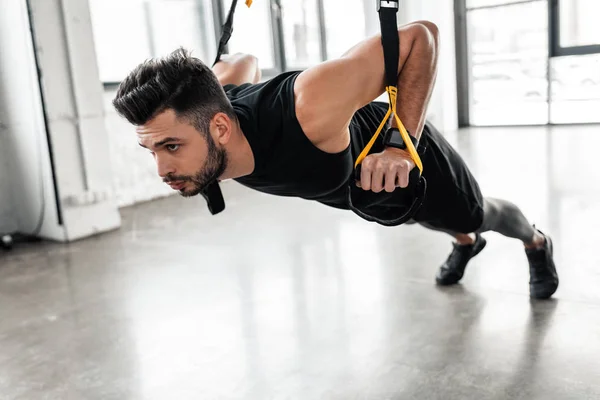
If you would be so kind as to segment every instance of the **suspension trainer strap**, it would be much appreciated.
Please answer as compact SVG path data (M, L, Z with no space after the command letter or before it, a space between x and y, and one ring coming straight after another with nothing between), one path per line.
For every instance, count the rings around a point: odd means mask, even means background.
M389 99L389 109L377 130L369 142L358 157L355 163L355 168L358 167L363 160L369 153L377 138L383 129L390 116L394 118L397 124L408 151L415 164L421 173L423 169L422 163L419 155L410 138L409 134L398 116L396 111L398 90L397 86L400 48L400 42L397 25L397 14L399 7L398 1L390 1L378 0L378 10L380 22L381 34L381 40L383 49L385 72L385 84Z
M386 87L396 87L398 78L399 52L400 41L397 28L397 13L399 6L398 1L379 1L378 11L379 15L384 59L385 71Z
M227 45L231 37L233 32L233 28L234 16L236 9L238 0L233 0L231 5L225 22L222 27L222 31L220 40L218 45L217 54L213 65L220 61L221 57L224 52ZM247 7L251 7L253 0L246 0L245 3Z
M215 215L221 212L225 209L225 202L218 181L215 181L208 184L200 194L203 196L207 203L208 208L211 214ZM233 0L226 20L222 28L222 32L217 51L216 57L213 66L220 61L221 57L224 52L233 32L233 23L234 15L238 0ZM249 8L252 4L252 0L246 0L246 4Z
M221 57L224 52L233 32L233 19L238 0L233 0L229 10L228 15L224 24L222 27L221 35L218 46L215 60L213 66L220 61Z

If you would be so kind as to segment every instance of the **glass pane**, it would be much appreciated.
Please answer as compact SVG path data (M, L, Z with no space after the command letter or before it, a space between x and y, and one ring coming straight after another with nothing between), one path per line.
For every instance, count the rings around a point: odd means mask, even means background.
M216 41L213 20L211 0L152 0L148 3L151 45L155 56L163 56L181 47L191 50L193 55L201 59L208 64L212 63L216 54Z
M91 0L90 5L95 44L99 67L100 79L104 82L119 82L136 66L148 58L165 55L180 47L184 47L192 51L192 54L208 63L212 62L216 51L216 42L213 25L211 0Z
M327 55L329 59L338 58L366 37L365 22L365 5L362 0L344 0L342 9L340 6L341 2L325 0L324 5L325 21L327 41ZM368 7L373 6L369 1Z
M597 18L600 14L600 1L596 0L561 0L559 9L560 23L560 46L565 47L582 46L587 45L600 44L600 25Z
M548 122L547 83L546 73L547 69L548 40L547 27L548 14L546 2L534 2L501 7L469 11L467 18L468 22L470 71L470 124L478 125L544 124Z
M249 53L259 58L259 65L261 69L270 69L275 68L271 18L270 15L270 2L266 0L254 1L250 9L246 6L244 1L239 1L234 18L233 33L229 42L229 53ZM231 4L231 0L224 0L222 1L226 16Z
M556 123L600 122L600 76L600 54L555 58L551 60L552 72L552 89L551 122Z
M136 66L145 59L152 57L152 54L148 32L146 14L145 0L90 0L90 10L100 77L102 82L119 82Z
M318 5L316 0L282 0L281 3L283 11L283 23L286 58L288 69L302 69L318 63L321 59L320 41L318 11Z
M467 8L471 8L482 7L499 5L515 3L516 2L521 2L524 0L467 0L466 4Z

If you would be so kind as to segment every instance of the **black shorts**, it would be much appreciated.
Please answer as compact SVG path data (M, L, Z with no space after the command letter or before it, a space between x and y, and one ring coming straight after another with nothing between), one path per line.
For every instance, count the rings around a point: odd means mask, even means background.
M483 197L479 185L462 158L441 134L432 124L427 123L423 133L426 137L427 147L422 157L423 167L423 175L427 181L427 193L422 207L413 219L418 222L424 222L434 227L459 233L468 233L475 232L481 225L483 221Z
M434 227L459 233L468 233L476 231L481 225L483 221L483 198L479 185L462 158L435 127L430 122L426 122L420 143L422 149L423 175L427 182L427 190L424 202L419 211L413 216L413 220L420 223L426 223ZM353 138L353 152L357 155L375 131L383 118L388 108L388 104L374 102L358 111L353 118L351 126L351 134ZM406 201L402 196L392 195L390 199L398 200L398 206L406 207ZM390 207L390 200L385 200L385 206ZM377 152L380 143L372 149ZM383 192L377 195L386 196ZM403 191L397 188L396 192Z

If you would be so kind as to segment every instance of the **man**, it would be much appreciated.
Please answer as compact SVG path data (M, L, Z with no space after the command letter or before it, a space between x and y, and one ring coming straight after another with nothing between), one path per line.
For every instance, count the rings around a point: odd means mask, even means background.
M135 126L140 145L148 149L155 159L160 177L183 196L198 195L211 181L230 179L265 193L309 199L337 208L349 209L348 191L352 183L359 187L365 209L380 216L405 211L411 198L409 189L419 178L412 173L415 163L403 146L392 146L391 141L378 138L371 154L363 160L359 179L354 181L354 161L384 117L389 105L373 101L384 92L384 64L380 35L357 44L339 59L328 61L302 72L288 72L262 83L255 57L239 55L227 57L211 69L181 49L165 58L147 61L140 65L123 81L113 102L117 111ZM550 238L533 227L514 204L498 199L483 198L476 181L461 158L436 129L425 118L437 71L439 33L432 22L420 21L399 27L400 49L398 76L398 115L421 153L427 187L425 202L411 221L455 236L454 249L435 277L440 285L456 284L463 276L468 261L482 250L486 243L480 233L494 231L523 241L530 266L530 295L535 298L549 298L559 285Z

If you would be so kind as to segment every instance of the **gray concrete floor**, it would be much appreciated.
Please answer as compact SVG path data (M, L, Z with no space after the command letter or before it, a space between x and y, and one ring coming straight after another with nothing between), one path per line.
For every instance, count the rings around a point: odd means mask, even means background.
M552 301L531 301L528 296L528 270L521 244L495 234L488 234L488 247L472 262L460 286L436 288L433 275L452 247L450 237L415 226L386 228L367 223L348 213L296 199L275 198L252 192L234 183L225 184L228 212L216 217L209 216L202 199L168 198L123 210L123 229L68 245L46 243L23 246L0 256L0 399L11 399L467 399L600 399L600 259L597 230L600 223L600 170L597 166L600 130L596 125L588 127L468 129L449 136L474 170L486 195L508 198L521 206L529 218L554 238L561 285Z

